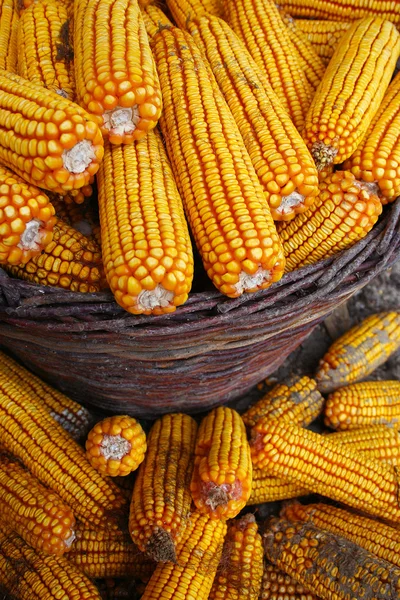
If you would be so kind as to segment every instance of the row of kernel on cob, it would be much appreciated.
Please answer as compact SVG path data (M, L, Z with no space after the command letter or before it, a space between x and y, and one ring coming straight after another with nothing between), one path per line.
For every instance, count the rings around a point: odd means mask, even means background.
M341 13L341 22L308 21L294 17L309 15L300 0L289 0L278 9L271 0L169 0L167 4L176 26L155 3L142 0L89 0L73 3L60 0L22 0L19 18L12 0L0 1L0 84L3 131L0 135L0 263L13 275L31 281L83 292L97 291L109 285L118 303L131 313L157 314L172 311L187 300L193 277L193 255L186 218L208 275L220 292L232 297L269 286L287 272L335 254L364 237L377 221L383 205L400 195L399 76L389 85L400 50L396 11L388 3L379 11L366 0L354 0L354 14ZM71 220L66 213L66 205L86 202L96 175L101 226L83 212ZM316 7L313 16L329 17L329 3L321 9ZM159 119L165 146L155 127ZM333 172L333 166L344 164L345 170ZM350 25L347 18L363 18Z
M100 592L92 581L101 578L123 578L121 585L144 586L143 600L169 599L268 600L283 598L382 600L397 598L400 590L400 547L397 467L400 463L400 382L361 382L400 347L400 312L373 315L338 339L320 362L314 379L299 375L275 386L242 415L225 406L213 410L198 423L191 417L180 413L165 415L153 424L147 436L138 422L130 416L111 416L93 426L87 411L25 370L6 355L0 354L0 588L17 600L100 600ZM252 506L265 502L294 499L312 492L323 495L326 500L304 505L295 500L285 504L280 515L264 522L263 546ZM315 433L307 427L324 411L326 424L338 432ZM86 453L78 443L85 439ZM133 482L127 476L137 469ZM321 392L329 394L326 404Z

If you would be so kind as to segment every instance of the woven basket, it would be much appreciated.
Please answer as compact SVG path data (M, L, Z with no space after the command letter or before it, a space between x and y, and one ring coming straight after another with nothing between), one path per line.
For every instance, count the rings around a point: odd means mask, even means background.
M0 268L0 343L32 370L72 397L86 404L110 411L151 418L166 412L179 410L191 413L205 410L238 397L276 369L285 359L327 315L400 257L400 199L385 210L384 215L367 237L350 249L333 258L290 273L268 290L230 300L215 290L191 294L186 304L170 316L130 316L115 303L110 293L80 294L35 285L12 279Z

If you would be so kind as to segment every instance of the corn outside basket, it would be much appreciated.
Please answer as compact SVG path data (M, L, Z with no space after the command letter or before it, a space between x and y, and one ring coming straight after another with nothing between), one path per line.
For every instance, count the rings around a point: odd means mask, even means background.
M241 396L263 378L272 373L324 318L382 271L391 266L400 258L400 199L385 209L382 217L367 237L351 248L333 257L290 273L267 290L233 299L228 299L215 290L193 292L186 303L173 314L158 316L135 316L127 313L117 305L109 292L81 294L40 286L11 278L0 268L0 345L22 361L31 370L69 395L85 404L112 411L150 419L170 411L199 412Z

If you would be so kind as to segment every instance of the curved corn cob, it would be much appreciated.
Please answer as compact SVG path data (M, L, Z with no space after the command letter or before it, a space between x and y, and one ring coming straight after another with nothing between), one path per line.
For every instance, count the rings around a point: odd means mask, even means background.
M132 538L139 548L156 561L176 561L175 549L185 530L190 513L191 501L189 486L193 468L193 455L197 430L197 424L190 416L178 413L164 416L156 421L149 432L147 440L147 451L143 462L140 467L135 481L130 510L129 529Z
M177 546L177 561L176 565L170 562L158 564L155 571L147 585L141 600L171 600L189 598L196 598L196 600L207 600L210 592L220 559L227 527L224 521L211 519L207 516L194 512L191 516L181 540Z
M18 14L15 0L1 0L0 5L0 69L4 69L11 72L16 72L17 66L17 42L18 20Z
M83 521L112 528L115 524L125 503L122 493L111 481L103 479L91 466L87 460L84 451L61 427L29 392L16 385L4 374L0 372L0 441L7 451L13 454L22 461L35 477L57 493L71 508L76 516Z
M383 204L394 201L400 194L400 74L400 72L391 83L381 104L365 136L355 152L345 163L344 168L348 169L359 179L375 186L379 192Z
M11 597L21 600L53 600L57 598L64 600L101 600L101 596L93 583L78 569L63 557L48 556L35 550L10 529L9 524L0 521L0 581L4 589L11 594Z
M264 550L267 558L274 564L318 596L322 600L346 600L350 599L365 600L369 598L376 600L397 598L400 591L400 570L349 541L320 529L309 523L293 523L284 519L272 518L268 523L268 529L263 537Z
M252 430L251 448L253 465L261 469L268 469L268 474L283 478L290 482L297 483L302 487L344 503L373 515L394 521L400 518L400 507L398 501L398 479L396 470L393 466L365 456L336 441L330 436L325 436L309 431L298 426L279 422L267 418L259 420Z
M356 22L344 34L332 57L308 111L302 136L310 149L319 170L332 163L336 164L341 163L352 155L364 136L384 96L391 79L400 51L400 35L393 24L380 18L370 17Z
M167 5L175 22L179 28L186 29L189 21L204 15L212 15L223 18L224 14L223 5L223 0L167 0Z
M311 2L308 0L280 0L279 4L293 16L310 18L333 19L337 21L353 21L371 15L379 16L396 24L400 22L398 7L398 0L388 0L384 1L376 0L352 0L350 3L345 0L314 0Z
M53 239L53 229L56 222L55 211L47 195L37 188L27 183L5 167L0 166L0 263L15 265L28 262L30 258L40 253Z
M196 441L194 467L190 488L195 505L200 512L208 514L213 518L234 518L245 505L251 493L252 477L252 468L249 445L247 440L245 426L239 414L235 411L226 407L218 407L209 413L201 422Z
M190 35L176 28L161 30L153 40L153 48L163 93L164 109L160 122L173 170L184 204L186 213L207 273L219 291L231 297L235 297L246 291L250 292L267 287L282 276L284 265L280 242L259 182L234 120L210 72Z
M315 377L320 391L324 393L331 392L348 384L356 382L364 378L385 362L393 352L400 348L400 312L385 312L371 315L359 324L352 328L332 344L320 362Z
M258 526L253 515L248 514L240 519L229 521L220 562L208 600L258 600L261 588L261 583L263 572L263 556L262 539L258 531Z
M54 286L80 292L96 292L104 287L104 275L100 249L96 242L87 238L78 231L59 220L53 229L53 240L39 256L34 257L24 265L8 266L4 267L7 272L18 278L44 285Z
M336 21L307 19L295 19L296 27L302 31L306 35L314 50L327 65L345 31L351 26L351 22Z
M226 23L212 16L203 16L188 23L188 28L197 45L207 59L223 95L232 113L262 187L270 208L272 216L275 220L290 219L300 212L304 212L312 203L318 191L317 171L312 158L300 135L294 126L264 74L253 60L242 42Z
M329 532L347 539L382 559L400 567L400 534L399 530L370 518L365 517L341 508L321 503L306 505L302 505L297 502L293 502L284 507L280 515L290 521L310 522L317 527Z
M79 101L93 116L111 143L131 143L142 138L156 125L160 115L162 104L158 78L140 9L136 0L83 0L74 4L74 55L76 82L76 94Z
M160 136L155 132L149 132L146 138L133 145L119 147L106 145L105 156L98 177L99 203L103 257L107 279L117 302L127 311L134 314L161 314L173 311L187 300L193 277L193 258L190 238L182 204Z
M329 395L325 407L325 425L338 430L356 429L362 426L377 424L383 424L397 427L400 421L400 381L372 381L357 383L339 389Z
M0 509L1 519L8 522L16 533L22 537L30 546L47 554L61 556L69 549L75 538L74 528L75 520L71 510L58 496L42 485L27 471L14 460L0 453Z
M267 77L270 84L298 130L302 129L313 94L313 90L305 77L298 59L296 49L292 42L290 33L283 22L273 0L224 0L224 9L232 28L242 40L252 57Z
M264 572L262 582L262 588L259 600L319 600L316 596L307 591L304 587L291 577L273 565L268 563L264 568Z
M68 555L68 560L77 567L86 575L92 579L108 577L130 577L148 581L155 569L156 564L139 551L132 541L128 532L122 530L92 529L79 523L75 528L76 539Z
M2 352L0 352L0 373L22 391L26 392L45 408L52 417L77 441L87 434L92 418L90 412L85 408L72 400L57 390L48 385Z
M260 418L266 417L284 419L302 426L306 426L316 419L322 410L324 399L317 389L317 385L315 381L307 376L302 377L294 375L288 378L287 381L276 385L242 415L242 418L246 426L253 427Z
M159 31L163 27L170 27L174 25L158 6L150 4L142 8L142 14L147 34L150 41Z
M286 272L317 262L351 246L366 236L378 219L382 211L382 205L378 197L368 190L347 171L338 171L326 177L319 185L319 194L312 205L305 213L298 215L290 222L282 222L277 225L278 232L282 241L286 260Z
M89 433L85 444L86 450L86 455L89 461L96 470L104 475L113 476L124 476L137 469L142 462L144 458L146 450L146 436L141 426L134 418L127 416L113 416L105 419L95 425Z
M69 40L68 29L69 21L67 12L62 2L58 0L40 0L40 2L35 2L22 13L18 26L18 74L28 80L39 84L70 100L74 100L73 57L73 50L68 46Z

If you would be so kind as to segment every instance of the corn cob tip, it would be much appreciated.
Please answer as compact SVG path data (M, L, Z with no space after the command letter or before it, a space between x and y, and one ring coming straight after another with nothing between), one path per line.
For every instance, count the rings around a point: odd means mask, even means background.
M38 251L42 245L46 240L43 238L50 233L43 228L44 223L40 220L35 218L25 224L25 229L21 236L20 241L17 247L23 250L31 250Z
M275 219L279 217L283 220L285 220L285 218L288 214L293 219L293 209L300 205L304 204L305 196L296 191L287 196L283 196L280 205L274 209L276 214Z
M124 136L126 134L131 134L135 130L140 119L139 111L137 105L130 107L126 107L118 106L110 110L106 110L103 117L104 119L104 126L108 131L110 135Z
M262 287L266 283L272 281L272 272L269 270L265 270L260 266L254 274L250 274L242 270L239 275L239 281L233 286L237 295L241 295L244 292L252 292L256 291Z
M313 143L311 150L311 154L315 162L318 171L322 170L334 163L334 159L338 152L338 149L327 145L323 141L318 141Z
M98 159L95 152L94 147L92 142L88 140L82 140L69 149L64 151L62 157L65 169L71 173L77 174L82 173L88 168L93 161L97 161Z
M164 288L161 284L157 284L157 286L152 290L142 290L139 294L137 300L137 306L139 310L143 311L152 310L158 307L166 308L173 305L174 292L168 290Z
M158 562L170 562L176 564L177 560L175 546L171 534L162 528L157 526L147 543L145 552L148 557Z

